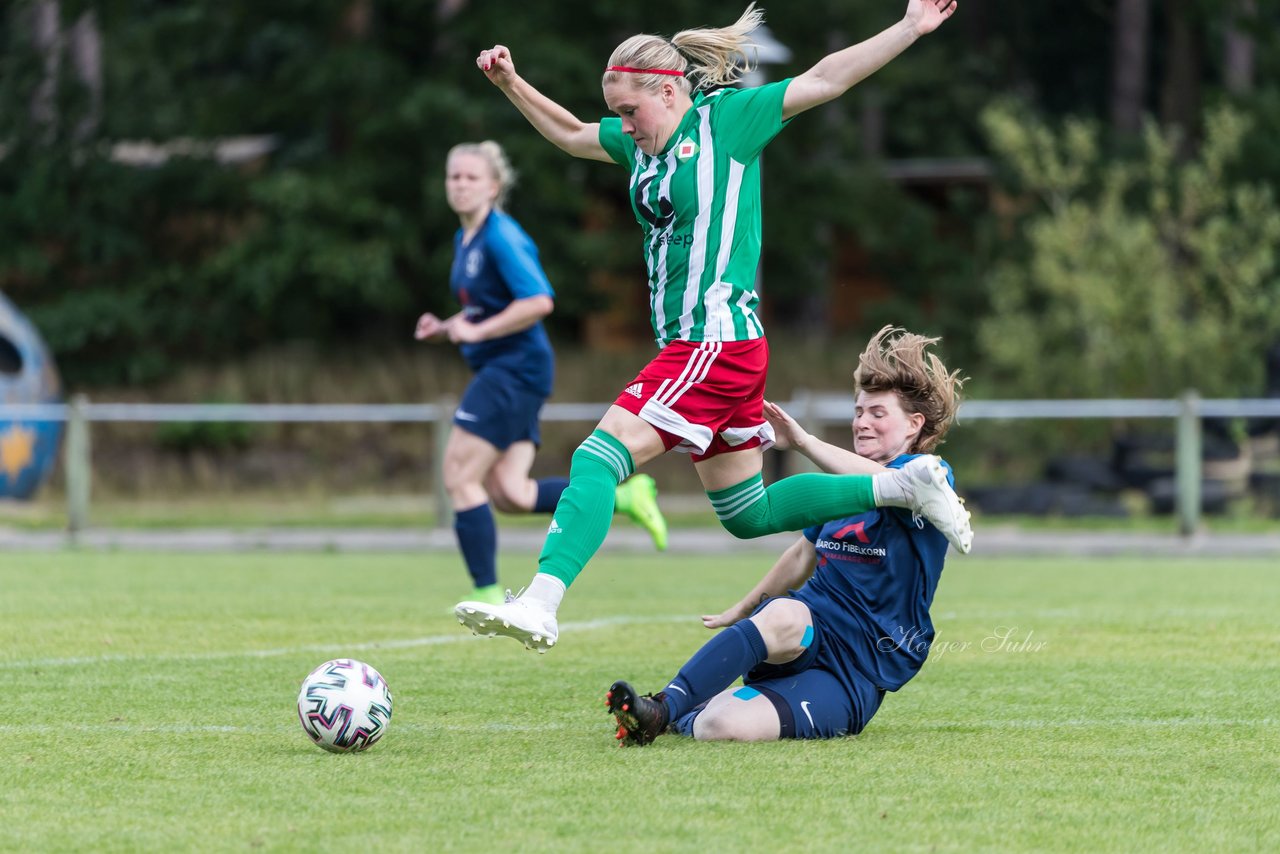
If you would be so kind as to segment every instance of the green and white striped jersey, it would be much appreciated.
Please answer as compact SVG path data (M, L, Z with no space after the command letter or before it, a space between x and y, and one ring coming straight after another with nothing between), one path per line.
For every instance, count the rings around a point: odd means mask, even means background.
M740 341L763 337L763 328L756 313L759 297L755 290L762 232L759 154L782 128L782 103L790 79L748 89L721 89L709 94L695 93L693 104L660 154L648 156L622 131L619 117L601 119L598 141L614 161L631 169L630 190L632 208L644 232L644 251L648 271L652 325L660 347L673 340L702 341Z

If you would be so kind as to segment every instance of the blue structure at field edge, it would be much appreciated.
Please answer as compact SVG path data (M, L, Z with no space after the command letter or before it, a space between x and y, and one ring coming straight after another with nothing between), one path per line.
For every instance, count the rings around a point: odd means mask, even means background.
M61 383L54 364L34 325L0 292L0 406L12 404L45 404L61 402ZM59 450L63 427L61 421L13 420L0 417L0 498L30 499L51 471Z

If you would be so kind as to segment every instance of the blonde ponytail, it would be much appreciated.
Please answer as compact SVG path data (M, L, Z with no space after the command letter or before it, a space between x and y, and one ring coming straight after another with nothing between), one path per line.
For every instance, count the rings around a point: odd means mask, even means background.
M755 45L749 41L749 35L764 22L764 11L751 2L735 24L720 28L696 28L679 32L669 40L656 35L636 35L626 40L615 49L608 62L608 68L653 69L659 71L679 71L685 74L675 84L688 94L694 89L712 88L730 85L755 65ZM663 82L673 80L669 74L609 70L603 75L602 84L613 82L625 76L638 88L656 90Z

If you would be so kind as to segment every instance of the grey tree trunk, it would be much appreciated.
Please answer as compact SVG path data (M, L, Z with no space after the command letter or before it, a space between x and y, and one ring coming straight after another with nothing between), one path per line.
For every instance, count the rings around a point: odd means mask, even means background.
M1168 61L1161 92L1161 117L1164 125L1181 129L1184 141L1180 152L1183 156L1190 154L1198 127L1201 103L1202 26L1196 19L1191 0L1167 0L1169 19L1168 47L1167 51Z
M1234 95L1242 95L1251 92L1254 84L1255 44L1251 35L1238 28L1237 24L1243 18L1254 18L1257 13L1256 0L1236 0L1224 36L1224 84L1227 91Z
M42 56L43 76L32 95L31 114L34 124L45 129L45 138L50 140L57 134L59 121L57 95L64 51L69 53L72 73L88 93L88 108L76 122L72 139L83 141L92 137L101 120L103 86L101 37L95 10L83 12L71 27L64 31L61 24L61 10L59 0L37 0L30 8L32 42Z
M42 56L43 75L32 96L31 114L34 125L45 128L47 138L51 139L56 131L57 111L55 102L61 53L60 36L60 10L58 0L37 0L30 9L33 44Z
M1141 127L1147 75L1147 47L1150 15L1148 0L1118 0L1114 18L1113 59L1113 74L1111 104L1111 121L1114 128L1125 133L1136 133Z
M91 10L80 15L68 32L71 63L76 77L89 93L89 107L77 122L74 132L74 138L78 143L92 138L101 122L103 89L102 58L102 41L95 11Z

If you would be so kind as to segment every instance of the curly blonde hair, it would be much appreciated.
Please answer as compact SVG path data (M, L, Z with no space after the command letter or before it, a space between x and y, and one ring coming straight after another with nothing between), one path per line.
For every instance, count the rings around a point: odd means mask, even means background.
M499 189L494 205L496 209L503 210L509 193L516 181L516 174L501 145L492 139L476 143L471 142L454 145L449 151L446 157L446 170L449 161L457 154L477 156L486 162Z
M622 42L610 56L607 66L683 71L685 76L676 79L670 75L607 71L603 75L602 86L626 77L636 89L657 90L664 81L673 82L688 95L695 89L719 87L731 84L756 65L755 45L749 41L749 35L764 22L764 11L751 2L735 24L720 28L699 28L684 30L668 39L658 35L636 35Z
M965 379L957 372L949 372L939 357L926 349L942 339L922 336L887 324L872 338L859 358L859 364L854 373L855 394L864 391L870 393L895 392L906 412L923 414L925 421L910 450L916 453L929 453L942 443L956 416Z

